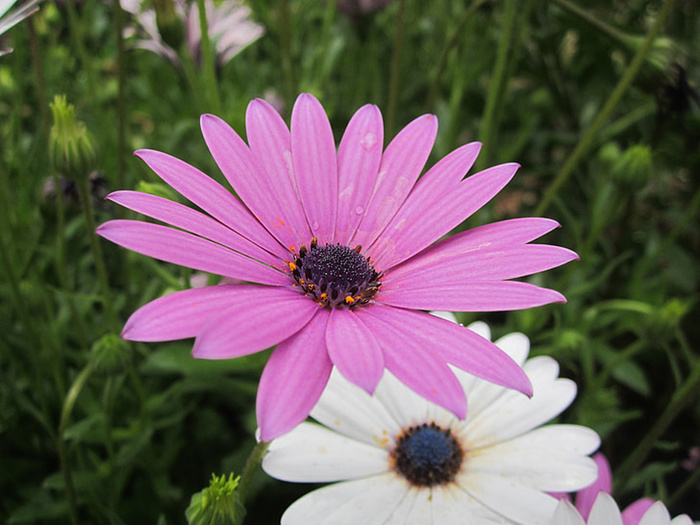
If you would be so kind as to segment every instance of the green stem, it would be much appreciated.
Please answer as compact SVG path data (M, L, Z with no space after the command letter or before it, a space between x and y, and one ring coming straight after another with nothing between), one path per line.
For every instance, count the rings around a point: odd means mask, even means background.
M504 92L504 88L507 77L507 70L509 50L512 46L516 24L515 24L518 0L506 0L505 5L504 23L501 34L491 84L489 86L480 135L480 139L483 145L477 162L480 169L491 164L491 153L498 124L497 113Z
M631 474L637 470L662 435L686 406L694 400L700 392L700 360L697 360L689 377L675 392L665 410L642 440L627 458L615 474L616 486L625 487Z
M695 468L693 472L670 497L666 499L666 504L669 509L673 507L687 492L697 486L700 481L700 468Z
M285 105L285 111L290 112L295 98L295 89L294 70L292 52L291 23L288 0L280 0L278 4L278 28L280 49Z
M243 471L240 480L238 487L236 491L238 495L239 502L243 505L248 494L249 489L254 475L257 471L259 466L269 447L270 442L263 442L261 441L256 444L247 460Z
M464 27L471 16L478 8L489 0L475 0L464 13L443 50L434 74L426 105L426 111L430 112L434 111L435 100L439 87L439 83L446 65L449 55L456 45L463 31Z
M583 20L596 28L603 33L619 43L625 45L627 42L627 36L623 32L599 19L584 9L573 3L568 0L552 0L565 10Z
M97 96L96 79L94 78L92 64L86 51L84 46L82 25L78 17L75 6L75 0L67 0L65 4L68 15L69 28L75 49L81 64L86 73L90 98L92 103L95 104L97 100Z
M43 70L43 65L38 40L36 33L35 23L33 17L29 17L25 22L29 31L32 62L36 77L36 84L38 103L42 126L42 134L45 143L50 124L49 119L49 112L47 104L46 91Z
M392 59L390 74L390 80L388 98L387 125L387 136L393 136L396 117L396 110L398 102L398 96L400 76L401 52L403 41L403 36L405 13L405 0L399 0L399 4L397 18L395 24L395 28Z
M674 4L674 0L665 0L663 5L652 27L612 93L590 127L584 132L583 136L555 178L547 189L543 198L533 214L540 217L546 210L559 189L573 172L580 160L588 151L593 144L597 135L624 94L631 84L645 60L648 53L651 49L654 40L659 33Z
M73 483L67 444L64 438L65 432L70 422L70 418L76 401L82 389L93 371L93 366L90 361L83 369L72 384L64 401L59 426L58 445L59 459L62 469L68 502L69 511L73 525L78 525L78 513L77 500L75 490Z
M126 116L125 81L126 55L125 53L123 31L124 25L124 14L122 9L120 0L115 0L114 5L117 43L117 71L118 83L117 106L118 127L117 128L117 180L120 188L126 188L125 167L126 141Z
M208 104L207 111L212 111L216 114L221 114L221 104L216 76L215 63L215 55L210 42L208 23L206 9L205 0L197 0L198 13L199 13L201 55L203 72L203 77L208 97Z

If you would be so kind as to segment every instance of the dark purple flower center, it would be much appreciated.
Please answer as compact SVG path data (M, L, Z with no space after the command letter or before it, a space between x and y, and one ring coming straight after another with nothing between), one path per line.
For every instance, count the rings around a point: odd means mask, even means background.
M419 426L411 427L398 437L396 446L391 453L395 470L412 484L421 487L429 487L452 482L460 469L464 456L464 451L449 429L443 429L432 422L429 424L425 423Z
M361 254L361 247L352 248L338 244L328 244L319 246L315 238L313 238L309 250L303 245L293 262L289 263L293 278L307 296L312 298L323 306L330 308L354 308L369 303L381 286L380 275L373 267L369 259Z

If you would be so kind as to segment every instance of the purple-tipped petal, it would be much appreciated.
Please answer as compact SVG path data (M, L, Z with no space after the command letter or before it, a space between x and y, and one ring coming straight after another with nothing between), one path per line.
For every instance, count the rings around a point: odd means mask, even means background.
M327 353L325 338L329 313L322 308L304 328L288 339L279 344L272 354L262 374L259 385L256 406L256 413L262 441L269 441L291 430L305 419L320 397L329 379L332 369L332 364Z
M598 453L592 456L598 468L598 476L596 480L593 484L578 491L576 498L576 507L581 514L584 520L588 520L591 509L599 492L604 492L611 495L612 484L610 464L602 453Z
M282 285L289 284L289 278L281 272L222 246L185 232L156 224L130 220L112 220L97 228L96 233L109 240L123 247L160 260L206 272L248 281L272 285Z
M360 319L364 316L362 310L353 311L336 309L331 311L326 338L329 356L331 360L345 378L372 394L383 374L384 366L384 360L381 347L376 339Z
M195 337L208 320L230 305L235 299L236 291L240 289L240 285L220 285L185 290L173 293L154 300L141 307L130 316L125 325L122 334L123 339L145 342L168 341Z
M364 214L372 194L377 177L382 156L383 144L383 123L381 113L375 105L365 105L357 111L350 121L342 138L338 150L338 212L336 224L336 241L342 244L348 244Z
M291 118L291 138L293 167L301 199L308 222L315 237L322 243L333 242L336 222L338 193L337 159L334 140L329 120L323 108L317 99L308 94L300 94L294 106Z
M383 350L385 366L404 384L428 400L443 407L462 419L466 418L467 401L460 383L445 362L434 350L432 345L427 345L412 331L406 331L396 326L388 312L388 308L381 305L373 305L365 309L362 320L375 336Z
M412 195L397 213L387 228L368 251L377 266L386 270L410 257L426 247L461 223L495 196L513 177L520 165L511 163L487 169L468 178L457 186L446 192L442 192L436 200L422 198L414 199Z
M106 199L139 213L216 242L268 265L281 268L282 264L279 259L252 242L210 217L184 205L153 195L132 191L116 191L107 196Z
M495 384L514 389L528 395L532 395L532 386L529 379L518 363L492 342L465 327L430 314L375 304L368 310L398 331L410 335L416 345L432 352L437 358L473 375Z
M287 252L265 229L262 225L238 199L226 189L204 173L190 165L176 158L161 152L150 150L137 150L134 155L140 158L164 181L189 200L236 232L268 251L282 258L286 258Z
M473 282L462 282L458 281L451 284L439 285L431 285L401 289L383 289L376 299L382 303L402 308L425 310L471 311L473 312L506 311L530 308L558 302L566 303L565 297L557 291L518 281Z
M445 258L431 265L411 265L410 271L405 269L402 265L387 273L383 280L384 290L397 289L407 289L414 285L418 287L448 285L458 280L483 281L494 281L518 278L554 268L574 260L578 260L578 255L572 251L558 246L529 244L524 246L477 247L472 251L455 257Z
M200 119L202 131L206 142L217 164L238 195L267 229L284 247L295 246L299 243L300 232L306 238L308 228L303 209L291 180L286 174L272 178L267 170L261 167L259 161L240 137L226 122L216 116L205 114Z
M424 115L409 123L392 141L386 149L382 158L373 194L361 223L351 241L353 245L369 246L380 234L407 198L422 170L431 152L437 132L437 118L433 115Z
M641 498L628 506L621 514L623 525L638 525L642 518L653 505L656 502L650 498Z
M197 336L192 353L194 357L206 359L228 359L250 354L266 349L290 337L302 329L312 319L319 309L317 304L292 289L241 285L235 297L230 301L228 306L209 319ZM274 316L275 322L269 322Z

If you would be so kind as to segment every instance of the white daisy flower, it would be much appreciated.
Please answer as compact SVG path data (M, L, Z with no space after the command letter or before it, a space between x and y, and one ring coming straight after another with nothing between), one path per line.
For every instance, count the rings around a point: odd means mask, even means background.
M282 525L403 524L499 523L548 524L558 503L548 492L571 492L589 485L597 478L597 467L588 455L599 447L599 436L588 428L572 425L539 426L561 413L575 399L576 387L572 381L558 378L559 366L552 358L541 356L526 361L530 341L522 334L512 333L495 342L524 368L535 390L532 398L476 378L453 367L468 399L467 419L463 420L422 398L386 371L373 397L341 376L336 370L311 416L322 425L307 422L272 442L262 467L271 477L294 482L340 482L307 494L287 509L282 518ZM490 330L485 323L474 323L468 328L490 339Z
M594 503L587 521L585 521L577 509L568 500L561 500L549 525L623 525L623 517L614 499L608 494L600 491ZM647 510L635 525L694 525L688 515L679 515L672 520L667 509L661 501L657 501Z

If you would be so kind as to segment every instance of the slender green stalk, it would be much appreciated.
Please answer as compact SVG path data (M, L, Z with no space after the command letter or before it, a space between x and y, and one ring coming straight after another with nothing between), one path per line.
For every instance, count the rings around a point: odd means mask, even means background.
M288 0L279 0L278 5L278 34L280 49L285 107L288 112L294 103L295 95L295 87L294 68L292 52L291 18L289 9Z
M243 470L237 490L238 497L241 504L244 504L246 498L249 490L252 479L258 468L269 447L270 442L263 442L261 441L256 444L247 460Z
M72 384L64 401L59 426L58 444L59 458L64 479L72 525L78 525L78 513L77 500L74 487L67 444L64 438L66 430L70 422L70 418L76 401L82 389L93 371L93 366L90 361L83 369Z
M71 37L77 54L83 69L85 70L88 82L88 87L90 99L93 104L97 101L97 86L93 68L88 54L85 49L82 24L79 18L74 4L75 0L67 0L65 4L68 15L68 20Z
M36 88L42 126L42 134L45 142L50 125L43 69L43 65L40 52L38 39L36 33L35 23L33 17L29 17L25 22L29 31L31 52L33 67L36 77Z
M388 98L387 125L387 136L393 137L396 118L396 110L398 102L398 97L401 67L401 53L403 42L403 37L405 13L405 0L399 0L398 12L395 27L392 60L390 74L390 80Z
M491 164L491 153L497 127L497 111L501 102L507 77L507 70L509 50L512 46L516 24L515 24L518 0L506 0L505 4L504 21L496 57L496 61L489 88L481 128L480 139L483 144L477 163L480 169Z
M666 499L666 504L668 508L672 508L687 492L696 487L700 481L700 468L695 468L692 473L671 496Z
M212 48L209 35L209 29L206 10L205 0L197 0L201 36L200 39L202 66L202 74L208 96L208 106L207 111L212 111L217 114L221 114L221 103L216 75L215 64L215 54Z
M117 45L117 71L118 83L117 106L117 180L120 188L126 188L127 186L125 175L126 136L126 104L125 93L126 87L125 78L126 58L123 33L124 31L124 14L122 9L120 0L115 0L114 5Z
M533 214L539 216L544 213L559 190L573 172L581 159L589 150L594 143L597 135L631 84L644 62L648 53L651 49L654 40L659 33L664 23L671 11L675 0L665 0L650 31L621 78L617 85L591 125L585 132L573 151L546 191L543 198Z
M700 360L696 360L690 375L685 382L676 391L672 397L669 404L659 418L637 446L630 454L615 474L616 485L623 488L627 483L632 473L636 471L643 462L658 440L686 406L690 404L700 393Z
M621 31L597 18L589 12L568 0L552 0L568 12L584 20L606 35L622 44L626 43L626 35Z
M466 24L476 10L489 0L475 0L463 14L455 29L449 39L441 55L437 66L433 75L433 80L426 103L426 111L433 112L436 98L441 78L447 63L448 58L451 52L456 46Z

